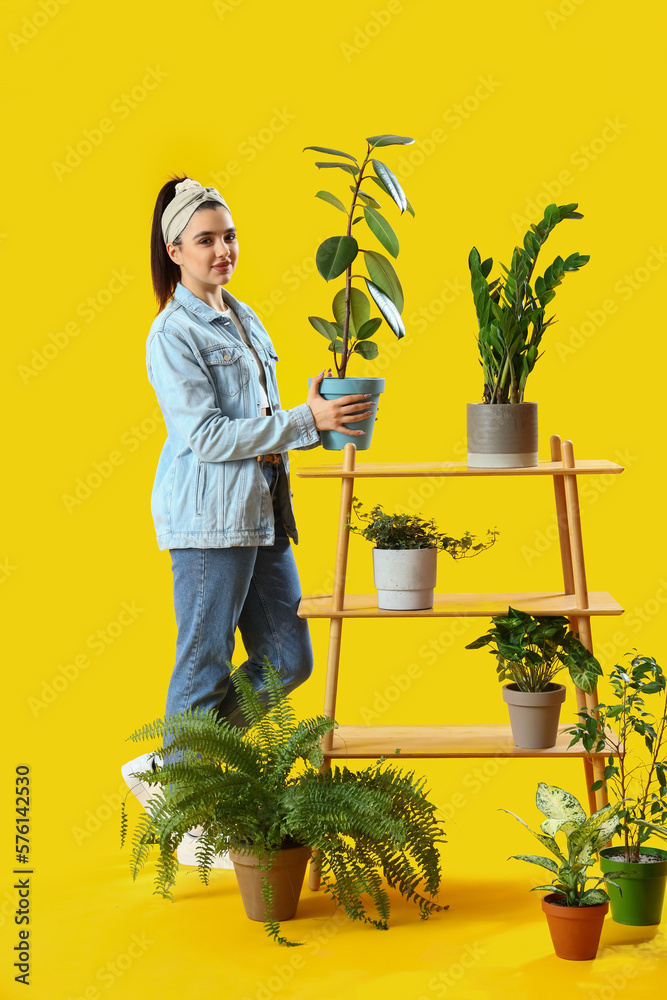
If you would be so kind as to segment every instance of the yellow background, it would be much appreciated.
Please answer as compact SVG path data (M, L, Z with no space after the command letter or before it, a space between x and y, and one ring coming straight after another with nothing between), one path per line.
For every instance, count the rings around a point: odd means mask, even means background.
M217 186L232 206L242 254L231 291L259 311L277 346L283 406L304 402L307 378L327 364L326 343L308 326L308 314L329 315L332 293L312 267L316 246L341 227L337 211L313 197L321 187L346 197L343 173L317 171L306 144L328 145L363 156L365 136L387 131L415 136L415 146L382 151L417 211L414 219L387 208L402 245L397 267L406 293L407 336L399 345L384 326L377 373L387 377L371 459L449 460L463 457L466 405L482 392L466 260L471 246L503 262L546 202L578 202L585 219L558 227L544 254L591 253L590 264L559 288L544 355L528 383L527 398L540 401L540 457L547 458L549 433L573 438L577 457L618 460L626 473L582 482L582 517L590 588L610 591L627 609L624 618L594 621L596 647L606 666L634 647L664 660L665 605L663 283L664 5L656 0L520 0L456 5L428 0L277 4L264 0L99 3L7 0L2 16L4 131L0 252L4 277L5 472L2 565L5 647L0 996L24 995L13 979L13 779L16 764L30 764L33 790L32 997L54 999L107 997L357 998L532 998L550 985L581 998L634 997L664 981L664 938L606 923L596 963L564 963L554 957L536 894L539 871L506 859L532 849L531 837L498 808L509 808L535 824L534 793L539 779L585 794L581 765L559 761L415 762L448 819L442 898L451 908L423 925L409 905L396 904L388 934L335 918L330 899L304 891L294 931L308 948L280 950L244 917L232 873L216 872L207 892L192 873L180 876L173 906L153 896L150 870L133 886L118 841L121 764L137 751L124 740L136 726L162 713L175 640L169 555L157 550L148 500L164 430L145 370L145 340L156 310L150 283L149 230L156 193L174 171ZM338 721L393 723L503 721L505 711L489 654L463 651L485 622L352 622L345 628ZM549 482L509 480L359 483L359 496L435 516L446 531L501 529L495 550L462 564L440 555L439 590L552 589L561 586ZM301 542L295 551L305 593L330 590L338 486L292 478ZM299 714L318 712L323 700L327 624L312 623L316 673L294 696ZM372 586L369 545L353 537L348 588L365 592ZM317 451L294 455L294 468L333 459ZM97 485L77 504L68 499L97 470ZM114 625L126 604L135 609L130 624ZM399 695L396 686L412 663L414 677Z

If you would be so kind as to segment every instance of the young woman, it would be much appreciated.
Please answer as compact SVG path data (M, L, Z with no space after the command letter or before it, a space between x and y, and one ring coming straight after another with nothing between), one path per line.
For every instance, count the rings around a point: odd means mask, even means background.
M166 714L189 708L214 708L219 717L241 727L244 723L229 676L237 626L248 656L240 666L261 693L264 655L277 667L289 692L311 676L313 661L307 622L296 615L301 590L289 538L298 541L290 494L288 450L317 447L320 430L335 429L353 437L364 432L344 427L367 418L374 409L365 395L351 395L326 402L318 391L324 372L313 378L306 402L288 410L281 409L276 378L277 353L257 314L227 291L239 259L239 243L229 207L215 188L205 188L192 178L174 178L161 188L154 211L151 244L152 281L159 308L147 340L146 367L165 421L168 436L158 462L151 502L159 549L171 551L177 631L176 657L166 699ZM143 804L156 789L133 781L132 773L146 767L143 757L124 766L123 774Z

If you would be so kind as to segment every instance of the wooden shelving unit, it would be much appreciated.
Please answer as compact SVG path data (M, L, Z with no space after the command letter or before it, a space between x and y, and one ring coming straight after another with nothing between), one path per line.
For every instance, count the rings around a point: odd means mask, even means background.
M329 618L330 624L324 714L333 719L336 715L336 696L344 619L357 618L489 617L507 613L509 605L534 614L565 615L585 646L593 652L591 617L597 615L620 615L624 610L608 593L587 591L577 484L578 475L621 474L623 467L607 460L575 461L572 443L554 435L551 439L551 460L526 469L470 469L463 463L356 463L356 449L352 443L345 446L342 464L302 468L296 474L303 479L341 479L341 491L333 591L331 595L303 596L297 613L303 618ZM355 478L440 477L551 477L554 489L564 589L550 592L436 594L433 609L406 612L378 610L375 594L345 594L349 536L348 521L351 514ZM457 757L578 758L583 759L587 790L602 773L605 755L589 756L579 747L568 750L569 737L560 734L556 746L542 751L515 747L508 725L424 726L341 726L323 739L324 770L336 759L391 757ZM576 688L578 708L597 705L597 691L589 695ZM607 803L603 789L587 795L591 812ZM319 880L316 865L310 865L310 888L318 888Z

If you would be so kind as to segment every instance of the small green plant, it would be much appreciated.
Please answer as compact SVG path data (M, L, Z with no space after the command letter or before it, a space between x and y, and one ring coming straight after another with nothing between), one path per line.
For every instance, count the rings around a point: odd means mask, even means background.
M664 828L667 823L667 684L664 672L653 657L629 654L631 661L629 668L616 664L610 672L609 679L615 700L612 704L600 703L593 708L584 708L577 713L581 720L569 731L573 736L570 746L580 742L589 753L609 752L603 778L594 783L592 791L604 786L614 794L620 806L619 819L626 862L639 862L640 848L652 835L667 836ZM657 712L646 711L646 698L658 701Z
M511 858L542 866L555 876L552 883L534 887L532 891L548 891L564 895L566 906L579 906L596 905L608 901L609 895L599 887L601 883L617 884L604 876L595 878L594 886L586 890L586 883L595 877L587 875L587 870L595 860L594 854L609 841L618 828L620 803L606 805L588 818L578 800L570 793L558 787L539 782L536 797L537 808L547 817L540 825L541 834L536 832L510 810L503 809L525 826L556 859L534 855L515 855ZM562 850L555 838L560 833L565 837L565 845Z
M565 274L579 270L591 257L576 252L564 259L558 255L542 276L536 278L533 291L531 280L540 250L555 226L565 219L582 219L582 215L576 211L577 203L558 206L554 203L546 207L542 222L530 227L523 240L523 247L515 247L509 269L501 264L505 277L487 281L493 265L492 257L483 261L475 246L469 256L471 283L479 329L478 344L484 380L483 401L490 404L523 403L526 381L536 362L543 333L554 321L554 317L545 318L545 312Z
M455 559L476 556L493 545L499 533L497 529L487 530L487 540L479 542L475 541L476 537L467 531L459 540L437 530L434 520L426 521L415 515L405 514L386 514L379 503L368 512L363 512L363 503L353 496L353 510L359 520L367 522L364 528L348 522L348 528L374 543L377 549L407 549L436 548L447 552Z
M488 645L497 662L497 672L500 682L509 681L525 692L538 692L546 690L560 670L567 667L574 684L587 693L592 693L602 672L599 662L582 644L577 635L570 630L567 618L555 616L535 616L509 607L507 616L495 616L487 633L467 645L466 649L478 649Z
M179 865L174 853L185 832L201 824L203 831L195 850L200 877L206 885L213 855L230 850L251 850L267 859L261 868L268 870L280 849L303 845L319 852L318 862L325 890L344 907L349 916L386 930L390 904L381 876L405 898L416 902L422 918L445 908L417 890L422 882L430 897L438 891L440 880L439 842L444 842L442 826L424 792L425 779L384 764L384 757L357 773L346 768L318 772L324 760L320 740L338 724L322 715L298 723L276 668L264 658L265 704L241 669L234 670L231 676L247 726L241 729L218 719L214 711L191 710L153 721L128 737L134 741L168 738L168 749L158 745L152 755L159 760L180 754L183 758L137 775L138 779L163 788L164 797L155 797L140 818L132 842L132 873L135 880L154 843L159 844L154 891L169 899ZM266 921L266 932L282 945L296 944L281 936L278 921ZM269 911L274 889L263 875L263 899ZM124 840L128 820L122 807L121 832ZM377 911L370 915L366 896Z
M384 319L398 340L405 335L405 328L401 315L404 303L402 288L394 267L387 257L373 249L362 250L351 229L359 222L365 222L382 247L395 259L399 254L399 242L390 224L380 212L381 204L374 196L378 191L395 203L402 214L407 210L411 215L415 214L394 174L383 162L375 158L376 150L382 147L412 144L415 139L389 134L368 137L366 155L361 163L351 154L327 147L309 146L304 149L344 158L345 162L339 160L315 162L319 169L340 169L354 182L349 185L352 196L349 208L335 195L328 191L318 191L316 196L347 215L345 234L326 238L316 251L316 267L326 282L345 274L345 286L335 296L333 302L334 321L311 315L309 321L316 331L328 340L338 377L344 377L351 356L371 360L378 356L378 345L370 339L380 327ZM371 302L365 292L351 284L355 278L362 282L381 315L371 319ZM352 273L352 265L362 252L368 275ZM365 190L361 190L364 183L370 186Z

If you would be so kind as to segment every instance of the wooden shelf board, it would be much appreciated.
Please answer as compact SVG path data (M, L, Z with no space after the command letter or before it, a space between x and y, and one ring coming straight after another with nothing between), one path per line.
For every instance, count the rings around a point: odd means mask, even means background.
M459 758L517 757L522 758L582 758L588 756L580 744L568 750L571 737L560 728L556 746L543 749L529 749L516 747L512 739L510 725L431 726L340 726L333 734L333 747L324 754L332 759L351 758L376 758L382 755L395 758L420 758L424 757ZM400 748L400 754L395 753Z
M578 608L576 595L567 595L560 592L520 592L516 593L480 593L436 594L433 608L413 611L390 611L377 609L377 594L345 594L343 611L332 610L332 596L303 596L299 604L298 615L303 618L464 617L489 617L506 614L509 606L533 614L560 615L566 616L621 615L624 609L606 592L588 592L589 608Z
M302 478L349 478L428 477L497 476L531 476L576 475L591 474L595 475L610 474L618 474L624 471L622 466L607 460L580 460L575 462L574 469L565 469L561 462L540 461L536 467L504 469L490 469L468 468L467 463L455 462L411 463L358 463L353 472L343 472L342 464L331 464L303 467L295 470L297 475Z

